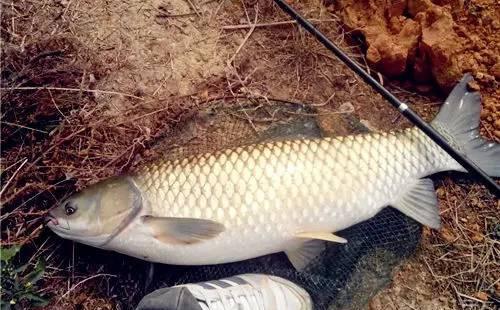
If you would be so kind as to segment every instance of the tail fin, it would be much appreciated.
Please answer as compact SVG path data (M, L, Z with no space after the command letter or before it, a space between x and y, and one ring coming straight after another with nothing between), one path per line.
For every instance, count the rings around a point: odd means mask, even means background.
M480 97L478 93L468 91L467 86L468 82L472 80L471 74L466 74L458 84L454 88L444 103L435 119L430 124L443 135L452 145L456 147L488 174L495 177L500 177L500 144L484 140L480 135L479 130L480 112L481 110ZM462 167L456 170L465 171Z

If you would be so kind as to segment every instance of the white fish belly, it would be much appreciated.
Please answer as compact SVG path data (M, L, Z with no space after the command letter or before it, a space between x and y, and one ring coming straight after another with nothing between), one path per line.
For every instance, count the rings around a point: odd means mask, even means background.
M297 246L300 240L294 237L299 232L333 232L341 230L372 217L384 207L390 204L413 180L438 171L445 170L452 164L452 160L418 129L410 129L398 133L363 135L334 139L299 140L268 143L227 150L213 154L206 154L175 161L168 161L149 166L133 177L143 194L143 213L160 217L182 217L208 219L222 223L226 230L214 238L189 245L169 244L155 240L138 219L115 239L112 246L116 251L156 262L187 265L212 264L236 261L286 250Z

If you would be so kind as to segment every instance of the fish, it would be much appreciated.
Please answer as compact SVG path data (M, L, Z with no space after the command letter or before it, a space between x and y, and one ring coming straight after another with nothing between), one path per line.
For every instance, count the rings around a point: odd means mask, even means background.
M433 182L428 176L443 171L467 171L417 127L388 132L362 134L339 137L287 139L264 142L178 158L162 160L148 164L127 175L117 176L95 184L73 195L49 212L47 219L48 227L61 237L99 248L114 251L152 262L177 265L195 265L218 264L239 261L273 253L284 252L297 270L303 270L324 248L325 242L347 243L337 232L373 217L385 207L392 206L407 216L431 228L440 229L440 216L438 202ZM431 123L456 149L472 160L491 176L500 177L500 144L485 140L480 136L478 128L481 106L479 93L468 90L467 85L473 78L467 74L454 88Z

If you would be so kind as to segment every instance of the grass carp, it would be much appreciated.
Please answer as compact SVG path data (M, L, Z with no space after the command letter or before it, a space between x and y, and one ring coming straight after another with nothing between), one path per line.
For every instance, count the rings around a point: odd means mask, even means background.
M186 265L214 264L238 261L284 250L297 270L302 268L323 249L324 241L344 243L348 241L334 233L370 218L389 205L425 225L435 228L440 226L440 217L433 182L425 176L446 170L466 171L418 128L410 128L406 130L331 138L287 140L256 144L178 159L161 161L146 166L130 175L115 177L89 187L74 195L50 212L49 227L59 236L104 249L112 250L153 262ZM459 150L470 158L490 175L500 177L500 144L484 141L479 134L480 96L467 90L467 83L471 78L467 75L452 91L432 124L439 131Z

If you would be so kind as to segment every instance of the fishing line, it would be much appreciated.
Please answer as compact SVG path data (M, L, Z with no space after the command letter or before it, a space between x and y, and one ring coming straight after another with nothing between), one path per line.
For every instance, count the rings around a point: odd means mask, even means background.
M332 42L321 32L306 19L302 16L283 0L273 0L281 9L295 20L344 63L376 91L381 94L384 98L404 116L422 131L468 171L488 187L491 192L498 197L500 197L500 186L472 161L463 154L454 149L441 134L428 124L406 104L402 102L384 87L338 47Z

